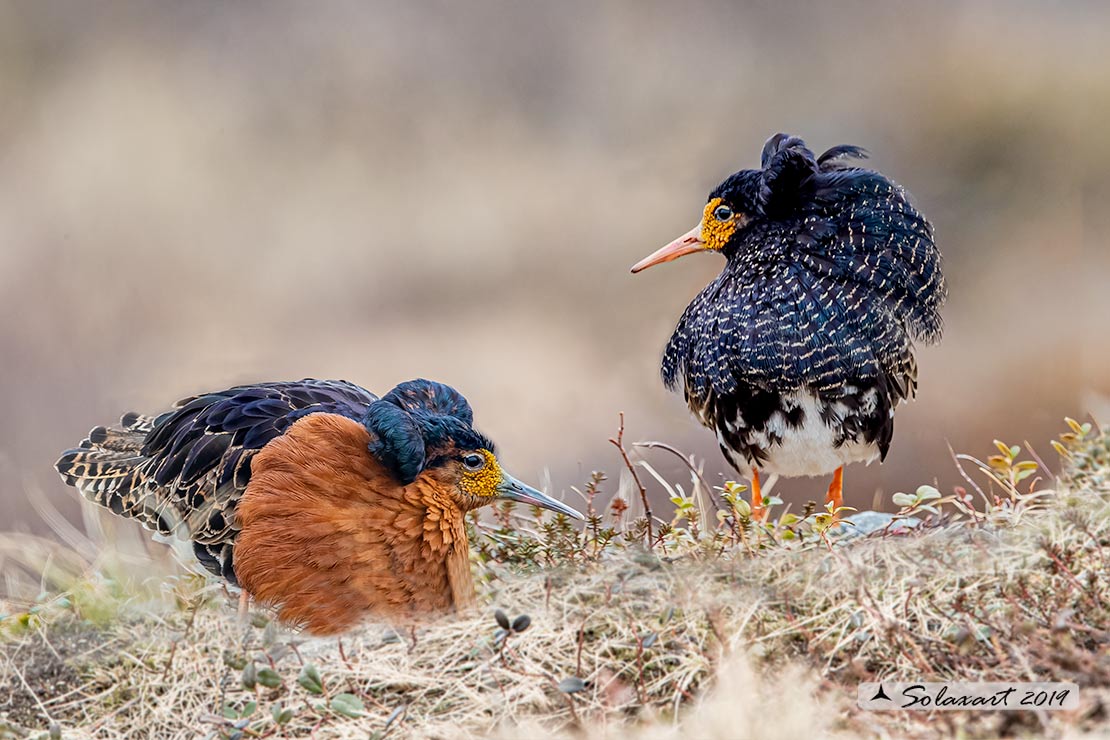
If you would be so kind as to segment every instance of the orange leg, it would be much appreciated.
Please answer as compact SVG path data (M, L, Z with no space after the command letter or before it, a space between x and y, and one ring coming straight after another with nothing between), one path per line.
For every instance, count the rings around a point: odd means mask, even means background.
M250 594L244 589L242 589L239 599L238 612L238 618L241 623L246 624L249 620L249 614Z
M758 470L753 468L751 479L751 515L753 520L762 521L766 514L763 504L760 481Z
M843 505L843 465L834 472L833 479L828 489L826 500L826 504L831 503L834 511ZM839 515L834 513L834 521L839 520Z

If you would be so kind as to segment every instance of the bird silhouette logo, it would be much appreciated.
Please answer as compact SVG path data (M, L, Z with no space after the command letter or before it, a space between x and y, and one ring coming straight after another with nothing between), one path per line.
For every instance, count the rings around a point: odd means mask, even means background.
M871 701L879 700L880 699L888 701L892 701L886 693L882 684L880 682L878 690L875 695L871 699Z

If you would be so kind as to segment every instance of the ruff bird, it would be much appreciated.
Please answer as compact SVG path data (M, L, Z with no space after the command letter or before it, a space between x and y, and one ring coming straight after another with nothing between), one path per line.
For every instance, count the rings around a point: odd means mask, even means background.
M345 631L367 616L406 618L466 608L475 602L464 514L498 499L509 499L582 519L576 510L511 477L500 465L492 442L474 429L472 409L464 397L449 386L426 380L405 381L381 398L347 381L306 380L246 385L187 398L159 416L124 414L118 427L95 427L77 448L66 451L55 465L58 472L88 500L161 533L191 539L193 551L204 568L278 611L280 619L321 635Z
M721 452L733 468L751 481L753 514L764 515L759 473L787 476L833 476L825 500L833 513L842 506L843 465L884 459L891 443L896 406L915 395L918 376L913 344L938 342L943 327L939 313L947 294L932 226L910 200L905 190L881 173L851 163L867 156L860 147L841 145L816 157L800 138L780 133L765 142L759 169L744 169L729 176L710 193L698 225L633 266L632 273L693 253L712 252L724 256L725 268L685 309L664 351L661 370L666 387L681 392L694 415L716 434Z

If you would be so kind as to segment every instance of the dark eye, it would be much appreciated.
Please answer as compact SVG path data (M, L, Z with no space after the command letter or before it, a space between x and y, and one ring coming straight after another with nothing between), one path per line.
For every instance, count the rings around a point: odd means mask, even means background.
M730 220L733 216L733 212L731 208L722 204L714 209L713 214L716 219L720 221L725 221Z
M464 456L462 460L463 464L468 470L475 471L480 470L485 464L485 457L479 454L472 453Z

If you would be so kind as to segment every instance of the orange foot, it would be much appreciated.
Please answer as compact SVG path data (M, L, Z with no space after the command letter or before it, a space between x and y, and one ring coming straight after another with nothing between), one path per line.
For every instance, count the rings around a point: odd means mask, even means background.
M767 515L767 511L764 508L759 475L758 470L753 469L751 479L751 489L752 493L751 510L751 516L754 521L763 521Z
M843 504L843 465L834 472L833 479L828 489L826 497L826 504L832 503L833 513L833 522L838 522L840 518L836 510L840 508Z
M249 620L249 614L250 594L244 589L242 589L239 597L238 614L239 621L243 624L246 624Z

